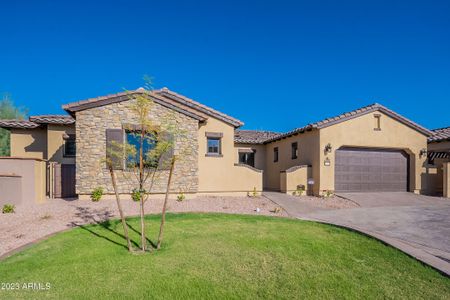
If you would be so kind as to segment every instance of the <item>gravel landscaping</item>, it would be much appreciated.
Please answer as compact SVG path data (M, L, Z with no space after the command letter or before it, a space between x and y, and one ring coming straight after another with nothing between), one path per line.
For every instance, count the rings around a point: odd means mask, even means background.
M0 227L2 234L0 245L0 257L12 250L56 232L82 224L99 222L111 218L118 218L118 213L115 200L102 200L95 202L84 200L76 200L48 199L46 203L30 205L17 205L14 214L0 214ZM211 212L264 215L286 217L287 215L280 207L264 197L198 197L194 199L187 199L181 202L174 200L169 200L168 211L173 212ZM139 215L139 204L125 198L122 203L126 216ZM146 202L146 214L161 213L163 199L152 200Z

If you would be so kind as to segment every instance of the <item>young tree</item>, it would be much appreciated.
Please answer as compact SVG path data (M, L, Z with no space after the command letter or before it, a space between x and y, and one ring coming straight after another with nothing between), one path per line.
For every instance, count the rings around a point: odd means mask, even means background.
M176 156L173 156L171 162L170 170L167 185L165 197L163 206L162 210L161 219L160 229L157 244L157 250L159 250L160 249L163 238L163 234L165 222L166 211L170 190L171 182L173 171L176 159Z
M126 239L127 243L128 251L132 253L132 248L128 230L128 228L121 204L116 181L116 177L114 172L113 161L111 158L119 154L112 152L115 150L111 150L115 147L113 146L108 150L106 151L110 151L109 155L107 155L107 160L106 158L105 162L110 173L111 178L113 187L115 194L116 201L118 208L124 232L124 235Z
M26 118L27 110L22 107L17 107L11 99L11 97L7 94L5 94L0 102L0 119L18 119L20 120ZM10 156L10 135L9 131L4 129L0 128L0 156Z
M130 92L129 95L130 101L128 107L133 114L133 124L124 123L123 126L127 136L121 145L114 143L116 149L112 154L116 161L124 162L122 168L115 168L111 162L110 172L113 183L114 192L118 195L118 188L114 181L118 178L126 180L129 187L133 194L133 199L139 199L139 208L141 236L141 251L145 252L152 249L147 247L147 242L145 220L145 203L149 198L150 194L153 190L155 182L159 180L162 175L166 174L169 168L174 169L171 166L174 144L174 137L177 131L176 124L173 124L173 116L169 114L162 116L158 116L157 124L150 116L154 103L151 99L151 91L148 89L143 89L140 93ZM117 172L121 172L121 176L115 177L115 173L114 168Z

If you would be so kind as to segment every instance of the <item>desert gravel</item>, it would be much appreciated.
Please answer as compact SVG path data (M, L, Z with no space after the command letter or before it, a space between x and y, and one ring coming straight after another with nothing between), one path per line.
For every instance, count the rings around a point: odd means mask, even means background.
M46 203L40 204L24 204L16 206L15 213L11 214L0 214L0 257L13 250L45 237L53 233L79 225L98 222L110 218L118 218L118 213L115 200L102 200L95 202L88 200L77 200L47 199ZM288 215L280 207L264 197L198 197L194 199L187 199L181 202L174 200L168 200L168 212L211 212L266 215L286 217ZM139 204L128 199L123 199L121 203L127 216L139 215ZM160 213L163 203L162 199L146 201L146 214Z

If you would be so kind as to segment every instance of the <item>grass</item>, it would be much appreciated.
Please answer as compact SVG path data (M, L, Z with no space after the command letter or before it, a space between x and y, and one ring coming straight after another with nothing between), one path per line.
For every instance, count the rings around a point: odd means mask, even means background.
M162 250L151 254L139 255L127 253L124 240L120 237L122 225L116 220L99 225L77 228L54 236L0 262L0 283L51 283L50 290L0 290L0 298L35 298L76 299L107 298L112 299L135 298L198 299L225 298L229 299L280 298L359 298L450 299L450 280L406 255L373 239L342 229L315 223L279 218L214 214L169 214L167 220L166 239ZM156 236L160 216L148 216L147 221L150 236ZM138 219L131 219L127 221L134 229L132 237L135 242L139 242Z

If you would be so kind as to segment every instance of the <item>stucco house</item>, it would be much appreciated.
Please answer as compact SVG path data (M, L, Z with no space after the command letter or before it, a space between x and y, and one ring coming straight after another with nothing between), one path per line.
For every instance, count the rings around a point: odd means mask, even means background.
M189 149L176 166L174 173L173 193L198 194L243 195L254 190L260 191L264 189L288 192L301 188L312 194L319 195L327 192L404 191L419 193L435 192L437 185L430 184L427 176L428 156L428 140L433 141L437 133L429 130L379 104L370 105L284 133L248 130L239 130L243 122L165 88L147 93L142 89L89 99L62 105L68 115L33 116L26 120L0 120L0 126L11 131L11 156L23 159L39 159L47 162L47 194L63 197L77 196L87 198L95 187L102 186L109 195L113 193L108 172L101 162L111 141L123 142L128 137L127 127L137 121L130 109L135 94L149 95L154 104L148 117L156 122L169 119L183 131L183 135L175 138L175 154L182 149ZM167 174L163 169L154 190L155 194L163 192ZM124 180L119 180L121 193L128 194L131 190ZM0 174L2 169L0 159Z

